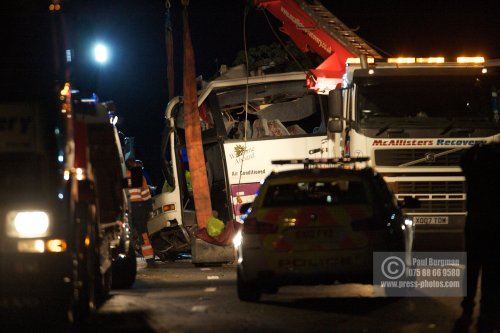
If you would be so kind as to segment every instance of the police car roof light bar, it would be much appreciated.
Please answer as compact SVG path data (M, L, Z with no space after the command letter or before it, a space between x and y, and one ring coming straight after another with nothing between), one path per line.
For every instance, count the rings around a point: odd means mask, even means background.
M309 159L310 158L302 159L276 160L274 160L270 163L275 164L283 165L290 164L303 164L304 168L308 168L312 166L325 165L341 165L358 163L363 162L367 162L369 159L369 157L355 157L351 158L331 158Z

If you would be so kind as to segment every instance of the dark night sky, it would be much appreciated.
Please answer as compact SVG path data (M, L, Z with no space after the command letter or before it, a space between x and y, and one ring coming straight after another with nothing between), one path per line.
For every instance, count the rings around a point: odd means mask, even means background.
M153 170L155 181L160 185L161 178L158 173L159 149L165 107L168 101L166 74L166 58L164 36L164 0L110 0L106 1L84 0L76 22L79 28L78 48L83 49L97 39L109 44L113 51L110 63L100 69L98 92L102 100L114 99L122 120L118 126L125 134L136 137L139 158L144 160L146 167ZM358 35L377 47L383 55L399 56L430 56L439 55L454 57L464 54L471 55L481 54L488 58L500 58L500 3L496 1L478 1L468 4L453 0L439 1L415 1L410 4L406 1L322 0L323 5L342 21L356 31ZM246 0L191 0L188 7L197 74L207 78L213 76L221 64L232 64L238 51L243 49L243 16ZM247 34L248 48L276 41L262 13L254 9L247 15ZM182 21L180 0L170 0L174 33L174 58L177 81L176 92L181 94L182 56ZM81 56L82 62L88 60Z

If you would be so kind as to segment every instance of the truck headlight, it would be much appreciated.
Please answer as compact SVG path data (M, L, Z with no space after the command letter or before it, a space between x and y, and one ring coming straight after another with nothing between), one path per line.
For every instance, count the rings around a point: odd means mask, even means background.
M44 237L48 235L49 231L50 222L48 214L43 211L37 211L12 211L8 212L6 220L7 223L6 228L6 233L8 237L19 238L29 238Z

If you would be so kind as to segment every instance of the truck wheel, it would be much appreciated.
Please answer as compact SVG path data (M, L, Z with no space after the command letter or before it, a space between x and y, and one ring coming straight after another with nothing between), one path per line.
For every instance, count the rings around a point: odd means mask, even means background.
M142 257L142 250L141 245L142 239L139 235L139 234L135 228L131 228L131 245L130 245L134 250L137 258L138 257Z
M245 281L239 268L237 270L237 292L238 296L241 301L250 302L259 302L261 294L261 289L257 280Z
M89 270L92 274L94 286L95 300L95 307L97 308L101 306L107 299L111 290L112 278L112 269L111 240L107 234L101 231L97 223L97 212L99 211L95 205L90 205L90 209L92 216L91 233L89 234L93 235L90 246L88 248L89 258L94 258Z
M67 323L71 325L78 325L84 322L87 318L90 312L89 303L89 297L90 293L88 288L84 287L85 283L80 276L82 274L73 272L74 285L80 281L82 282L81 287L74 286L70 296L68 298L68 304L66 308L66 315ZM79 270L79 268L74 268L74 270Z
M112 271L112 289L127 289L131 287L135 283L137 272L137 261L136 256L135 247L132 241L131 242L128 249L128 253L124 254L121 253L117 255L113 262Z
M96 245L95 225L89 205L77 203L76 210L76 242L77 246L73 263L73 290L69 298L69 303L67 311L67 317L70 324L79 324L85 321L91 312L97 307L96 290L96 267L98 267L98 258L95 247ZM85 246L85 240L88 236L89 245Z
M80 324L86 321L89 315L96 307L97 302L95 298L95 287L92 276L91 278L85 268L87 266L86 259L84 261L78 264L79 268L74 268L78 271L74 277L76 283L81 285L74 287L73 295L71 295L69 307L67 313L69 323L76 325Z
M96 297L95 295L97 308L102 305L108 298L111 290L112 284L112 261L110 244L107 242L103 245L104 249L101 249L102 253L98 254L98 258L102 260L106 260L110 263L105 273L101 273L100 264L98 261L95 273Z

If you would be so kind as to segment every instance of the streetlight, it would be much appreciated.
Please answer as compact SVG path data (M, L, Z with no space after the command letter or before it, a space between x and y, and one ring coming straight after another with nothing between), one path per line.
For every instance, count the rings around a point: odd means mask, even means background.
M103 64L107 62L109 58L109 53L108 48L103 44L99 43L95 45L94 50L94 57L97 62L101 64Z
M94 44L93 51L93 56L94 60L98 65L96 73L95 89L97 90L101 87L103 79L103 72L102 74L103 68L109 60L110 56L110 53L108 48L104 43L98 42Z

